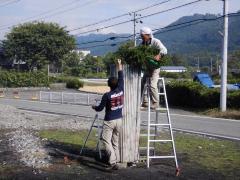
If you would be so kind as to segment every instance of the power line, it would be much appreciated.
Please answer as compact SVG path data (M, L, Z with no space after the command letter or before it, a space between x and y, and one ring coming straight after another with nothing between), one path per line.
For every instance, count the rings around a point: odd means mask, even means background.
M20 1L21 0L12 0L14 1L10 1L4 4L0 5L0 9L2 7L8 6L8 5L16 3Z
M153 30L154 31L165 29L167 29L166 30L155 33L154 34L154 35L163 33L176 30L190 26L202 23L209 21L215 21L219 19L226 17L224 16L225 15L214 18L201 18L190 21L185 22L177 24L167 26L162 28L158 28ZM93 41L81 43L76 44L76 45L80 45L93 43L104 42L108 40L113 40L113 37L100 41ZM233 17L240 16L240 12L236 12L238 13L230 13L226 15L229 17ZM99 44L101 45L97 45L86 47L80 47L85 49L89 48L94 47L104 46L104 44ZM134 35L129 35L131 36L127 36L124 38L129 38L133 36ZM118 38L119 37L114 37L114 39ZM172 28L173 29L168 29L168 28ZM125 41L120 41L123 42L127 42ZM109 46L108 43L107 46ZM141 33L136 33L139 34ZM120 37L123 38L125 37ZM174 27L176 28L173 28Z
M159 14L167 12L173 10L187 6L197 3L201 1L204 1L202 0L194 0L196 1L192 1L192 2L181 5L171 8L167 9L168 10L161 11L147 15L137 18L136 19L136 20L145 18ZM124 21L117 23L111 25L105 26L104 27L91 30L85 31L80 33L74 34L76 35L87 34L85 33L93 32L108 28L115 26L117 26L123 24L128 23L134 20L126 20L128 21Z
M24 22L37 17L42 16L46 14L48 14L50 15L47 15L41 18L36 19L33 21L36 21L42 19L47 18L60 14L76 9L87 5L93 2L94 1L98 1L96 0L91 0L85 3L81 4L81 6L79 7L75 7L65 10L57 12L53 14L50 14L48 13L50 13L57 10L62 8L65 7L70 6L74 4L79 2L81 0L75 0L73 1L69 2L71 3L66 3L59 6L53 9L40 13L40 14L29 17L22 20L20 21ZM15 23L7 23L9 24L1 25L0 27L4 27L0 29L1 30L6 29L11 27L5 27L6 26L13 24Z
M80 47L78 46L79 49L86 49L98 47L109 46L117 46L119 44L124 43L127 41L125 40L123 41L121 41L108 44L103 44L90 46L84 47ZM75 44L78 45L80 44Z
M136 20L145 18L149 17L163 13L167 12L180 8L191 5L197 3L201 1L204 1L202 0L197 0L181 5L171 8L170 8L166 10L161 11L147 15L137 18L136 19Z
M100 43L105 42L109 40L113 40L123 38L124 39L125 38L129 38L133 36L134 35L131 35L127 36L114 36L116 37L113 36L103 40L95 41L90 41L81 43L81 45L95 43Z
M153 29L153 31L156 31L163 30L165 31L159 31L161 32L154 33L154 35L163 33L180 29L190 26L206 22L207 21L214 21L222 18L225 16L218 16L220 17L212 18L201 18L185 22L171 25L165 27ZM103 40L95 41L91 41L80 43L74 44L77 45L82 45L96 43L102 43L111 40L115 40L121 38L130 40L130 38L134 35L131 35L127 36L114 36L107 38ZM84 47L80 47L85 49L94 47L105 46L105 45L107 46L112 45L112 43L110 44L99 44L91 46ZM231 17L240 16L240 12L236 12L238 13L229 13L228 16ZM119 43L120 42L115 42L115 44ZM121 43L123 42L127 42L125 41L121 41ZM137 33L138 35L140 34L138 33ZM169 29L170 28L172 29ZM164 30L165 29L167 30Z
M35 20L36 22L38 20L47 18L55 16L59 14L62 14L66 12L72 11L72 10L86 6L94 2L95 1L99 1L97 0L91 0L87 2L80 5L82 6L78 7L75 7L60 11L49 15L43 17Z
M86 25L76 28L69 30L70 31L74 31L86 28L87 27L88 27L100 24L101 23L107 22L112 20L117 19L121 17L123 17L131 14L132 13L141 11L146 10L153 7L166 3L172 0L167 0L165 1L153 4L147 7L143 8L133 11L129 12L116 16L102 20L91 24Z
M155 34L153 35L167 32L174 30L175 30L186 27L198 24L203 23L207 21L215 21L219 19L221 19L225 17L225 15L220 16L215 18L201 18L194 20L182 23L171 25L161 28L154 29L153 31L155 31L169 28L176 27L177 27L177 28L167 30L158 32L157 33L153 33ZM231 13L227 14L227 16L232 17L240 16L240 12L236 12L238 13ZM179 27L176 26L181 26Z

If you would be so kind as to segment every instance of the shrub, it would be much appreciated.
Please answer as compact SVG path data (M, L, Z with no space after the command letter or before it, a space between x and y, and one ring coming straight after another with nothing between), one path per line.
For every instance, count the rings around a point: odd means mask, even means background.
M142 69L146 69L155 67L155 66L159 67L167 64L168 62L168 58L162 58L161 61L154 61L153 58L155 55L159 54L159 49L149 46L140 46L134 47L132 43L130 42L125 44L119 47L119 49L115 52L115 56L123 60L123 62L131 66L132 67L141 67ZM149 61L146 61L146 59L149 59ZM150 61L154 63L149 63Z
M233 91L228 93L227 100L227 106L231 108L240 108L240 90L236 91Z
M195 108L214 108L219 107L220 99L220 90L218 89L211 89L201 85L199 83L190 81L173 81L166 85L166 90L167 92L169 105L182 107ZM227 103L228 107L233 108L239 108L240 106L240 91L229 91L227 97Z
M181 78L185 78L186 80L186 78L191 79L192 77L190 73L188 72L177 72L179 73L171 72L167 72L161 71L160 74L161 77L170 78L177 79Z
M83 87L84 84L82 80L81 82L78 78L70 78L72 79L68 79L66 83L66 87L68 88L75 89L80 89L78 88Z
M30 87L45 86L49 86L48 78L46 74L42 72L24 72L6 71L0 71L0 86L3 87Z

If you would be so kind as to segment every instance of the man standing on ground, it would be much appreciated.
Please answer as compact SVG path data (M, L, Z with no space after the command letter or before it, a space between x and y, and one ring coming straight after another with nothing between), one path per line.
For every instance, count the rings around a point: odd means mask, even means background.
M122 112L124 96L124 84L123 77L122 64L120 59L118 59L117 67L118 69L118 79L115 77L110 77L108 80L108 86L110 87L110 91L104 94L102 98L101 103L97 106L92 106L93 109L97 111L101 111L105 108L105 115L103 127L102 137L103 143L105 147L107 155L109 159L108 163L113 168L111 169L117 170L118 168L118 164L116 164L120 161L119 144L119 135L121 130L122 122Z
M149 69L144 72L144 75L142 81L142 91L143 101L142 105L143 107L147 107L148 105L148 101L147 96L143 94L143 88L146 82L146 78L150 78L150 98L152 102L151 107L152 109L156 109L159 105L159 100L158 89L157 85L160 71L160 68L156 69ZM167 54L167 50L165 46L163 45L161 41L153 37L152 31L151 29L147 27L143 27L142 29L141 27L140 33L142 40L141 46L142 45L151 46L155 48L159 49L159 54L158 54L153 58L157 61L161 61L161 58L165 55Z

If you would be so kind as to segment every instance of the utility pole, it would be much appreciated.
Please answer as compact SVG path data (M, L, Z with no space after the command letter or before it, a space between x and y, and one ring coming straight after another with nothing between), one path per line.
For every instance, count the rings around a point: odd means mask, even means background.
M228 0L223 0L224 2L223 11L224 19L223 44L222 60L221 73L221 85L220 102L220 109L222 112L226 111L227 97L227 65L228 47L228 14Z
M198 70L196 71L200 72L200 66L199 57L198 55L197 60Z
M134 47L136 47L136 12L134 12L133 15L134 31Z
M212 75L213 67L213 59L211 57L210 62L210 69Z
M136 12L133 12L133 26L134 24L133 34L134 46L135 48L137 44L136 41L137 41L136 34L136 23L144 23L140 20L137 19L140 19L135 17L140 16L141 18L141 14L137 14ZM130 15L132 15L131 12Z

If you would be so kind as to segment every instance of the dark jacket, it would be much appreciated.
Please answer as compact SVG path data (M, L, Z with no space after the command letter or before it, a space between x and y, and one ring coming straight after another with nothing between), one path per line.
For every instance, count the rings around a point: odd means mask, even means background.
M124 72L120 71L118 73L118 84L117 88L111 91L104 94L102 98L101 103L94 109L97 111L102 111L104 108L105 106L105 116L104 120L108 121L116 119L122 118L122 112L124 97L124 86L123 73Z

